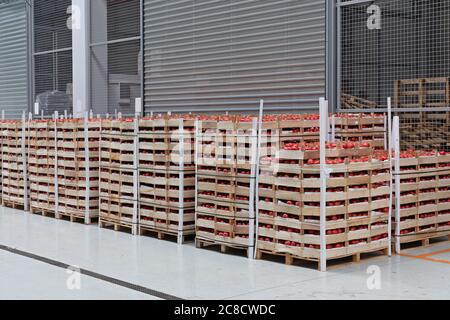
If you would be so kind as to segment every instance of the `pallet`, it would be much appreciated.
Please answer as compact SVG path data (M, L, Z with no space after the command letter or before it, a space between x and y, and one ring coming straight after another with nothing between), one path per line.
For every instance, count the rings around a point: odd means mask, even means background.
M37 215L42 215L40 216L55 218L55 211L49 210L48 209L32 207L30 210L31 213Z
M394 107L399 108L420 108L443 107L448 107L450 104L450 83L449 78L443 78L422 78L402 80L396 80L394 84Z
M222 253L234 253L230 250L234 250L234 252L241 251L245 252L245 255L248 256L248 252L249 248L232 244L222 243L214 241L204 239L197 237L195 241L196 247L197 248L201 249L202 248L207 248L211 247L217 250L218 249Z
M82 217L72 214L59 213L59 219L62 220L69 221L72 223L78 223L88 225L97 224L99 221L99 217L90 217L90 222L86 223L84 217Z
M414 248L427 247L433 242L437 241L442 242L450 241L450 230L448 231L444 231L431 234L420 234L409 236L404 237L400 237L400 248L401 250ZM447 240L439 241L444 238ZM395 246L394 249L395 252Z
M23 211L24 209L24 205L23 203L13 202L15 201L10 201L3 199L2 202L2 206L5 207Z
M104 218L99 218L99 227L103 229L107 229L117 231L125 232L131 234L133 234L133 224L120 222L116 221L108 220L102 219Z
M256 254L256 260L263 260L264 255L274 257L284 257L284 263L289 266L294 265L296 260L304 262L308 262L317 263L317 269L320 269L320 261L316 259L310 259L296 256L291 254L285 253L280 253L261 249L257 249ZM343 264L348 263L347 259L351 257L353 263L359 263L362 258L366 258L369 254L373 255L376 253L383 253L381 254L387 257L389 253L387 248L385 249L379 249L371 251L356 253L351 255L347 255L327 260L328 261L334 261L335 264Z
M178 240L179 234L181 237L181 244L186 244L184 243L190 242L195 239L195 230L192 230L191 232L180 234L178 232L156 229L148 228L150 227L139 226L139 235L142 236L147 236L161 240L171 240L177 242Z
M343 109L373 109L377 107L377 103L366 99L343 93L342 92L341 99L341 105Z

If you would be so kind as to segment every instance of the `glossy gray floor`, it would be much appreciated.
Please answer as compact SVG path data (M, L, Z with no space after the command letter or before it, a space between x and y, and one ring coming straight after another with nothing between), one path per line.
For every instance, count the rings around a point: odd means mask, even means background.
M252 261L240 256L226 255L207 250L196 249L193 245L178 246L174 243L143 237L134 237L130 235L78 224L37 216L6 208L0 208L0 245L7 246L134 284L185 299L450 299L450 265L444 261L450 259L448 250L450 246L448 241L423 249L407 250L412 255L444 251L433 257L444 262L437 262L407 257L375 257L358 264L335 265L328 273L321 273L317 270L268 261ZM64 269L26 257L0 250L0 299L156 299L152 296L88 276L81 277L79 290L68 290L67 283L70 276ZM367 273L371 266L375 271L379 270L380 280L378 289L376 277Z

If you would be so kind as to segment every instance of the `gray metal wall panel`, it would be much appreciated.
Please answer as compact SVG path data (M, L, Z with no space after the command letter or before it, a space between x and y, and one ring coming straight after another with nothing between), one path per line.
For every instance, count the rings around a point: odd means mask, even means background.
M5 3L0 3L0 110L5 110L5 116L9 118L18 118L22 115L22 110L28 110L29 106L28 97L28 59L27 14L25 2L19 0Z
M258 108L260 98L265 98L267 109L290 110L305 108L318 108L318 98L325 95L326 37L326 19L325 0L175 0L171 1L151 0L144 0L144 93L146 111L203 111L226 110L254 110Z

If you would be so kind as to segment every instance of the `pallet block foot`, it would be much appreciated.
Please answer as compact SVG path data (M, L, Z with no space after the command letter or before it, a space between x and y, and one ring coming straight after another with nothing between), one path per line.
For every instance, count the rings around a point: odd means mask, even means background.
M226 253L228 249L225 245L221 245L220 249L222 253Z
M293 265L294 260L293 256L288 254L287 256L286 254L285 260L285 264L289 266Z
M262 252L259 250L257 250L256 256L256 260L261 260L262 258Z
M355 263L359 263L361 260L361 254L359 253L356 254L352 256L352 261Z

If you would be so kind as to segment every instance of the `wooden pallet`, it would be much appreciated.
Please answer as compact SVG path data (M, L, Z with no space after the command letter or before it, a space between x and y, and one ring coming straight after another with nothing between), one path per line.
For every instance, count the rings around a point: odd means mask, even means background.
M132 234L133 232L133 224L127 223L111 220L107 220L103 218L99 218L99 227L103 229L107 229L111 230L124 232Z
M179 233L175 231L164 230L153 228L147 227L140 225L139 226L139 235L142 236L147 236L159 239L160 240L174 240L176 243L178 240ZM185 231L180 235L182 239L181 243L184 244L193 240L194 240L195 236L195 230L191 230L189 231Z
M344 109L373 109L377 107L377 103L366 99L343 93L342 92L341 99L341 107Z
M24 210L24 204L22 203L17 202L13 201L9 201L9 200L2 199L2 206L9 208L10 208L18 210Z
M422 234L410 235L403 237L399 237L400 239L401 247L400 245L401 250L413 248L426 247L435 242L441 242L450 241L450 230L446 231L438 232L430 234ZM394 249L395 252L395 246Z
M319 270L320 266L320 261L316 259L310 259L296 256L291 254L285 253L280 253L261 249L257 249L256 258L258 260L263 260L264 256L275 257L280 257L284 258L284 263L289 266L294 265L295 261L309 262L316 263ZM379 257L381 253L383 256L387 256L389 254L388 249L378 249L376 250L363 252L342 256L327 260L332 261L336 264L344 264L349 262L347 258L351 258L352 262L356 263L360 262L362 258Z
M222 253L235 253L240 251L241 253L244 252L248 257L248 252L249 248L232 244L224 243L222 243L201 238L197 237L195 242L197 248L212 248L218 250Z
M31 207L30 211L32 214L39 215L46 217L50 217L55 218L55 211L50 210L42 208L32 207Z
M69 221L72 223L77 223L84 224L88 225L97 224L99 220L99 217L91 217L89 218L89 222L85 223L85 218L81 216L72 214L59 213L59 219L62 220Z
M394 107L399 108L420 108L443 107L450 107L450 83L449 78L441 77L443 78L422 78L402 80L396 80L394 86Z

